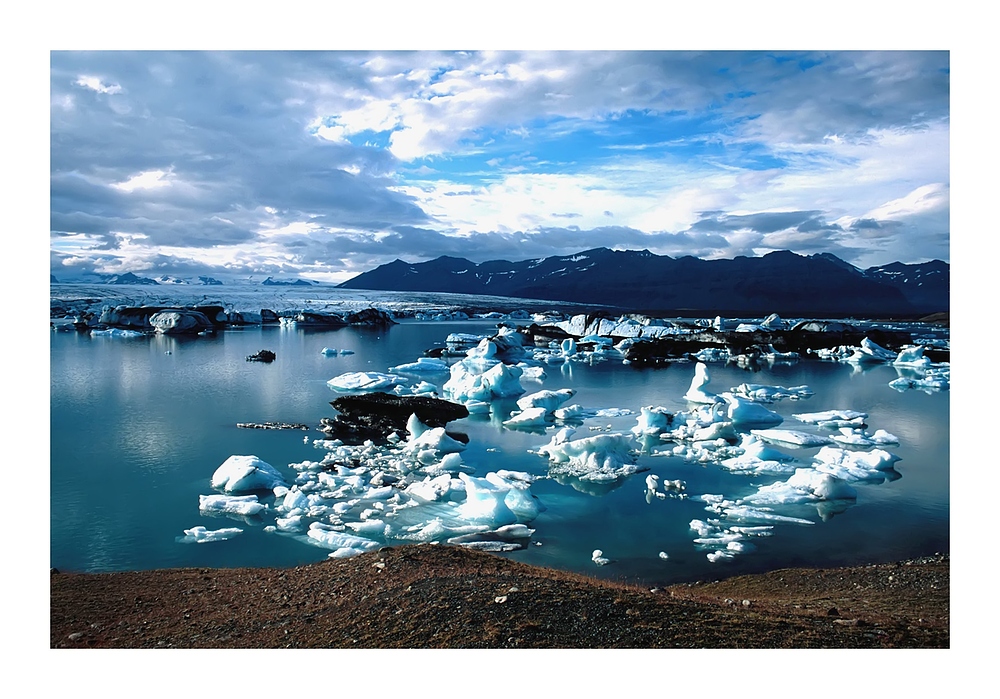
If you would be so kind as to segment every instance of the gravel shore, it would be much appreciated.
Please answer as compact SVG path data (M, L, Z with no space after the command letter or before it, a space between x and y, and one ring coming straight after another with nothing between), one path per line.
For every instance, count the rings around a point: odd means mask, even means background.
M288 569L184 569L94 574L55 572L50 575L50 648L453 648L950 648L950 562L948 554L897 563L822 570L788 569L706 583L693 583L650 589L531 566L498 556L457 547L423 545L389 548L355 557Z

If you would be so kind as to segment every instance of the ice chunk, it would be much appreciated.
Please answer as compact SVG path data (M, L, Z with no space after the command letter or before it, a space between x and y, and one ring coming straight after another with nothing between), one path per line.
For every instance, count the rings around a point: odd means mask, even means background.
M727 416L736 428L745 428L750 426L765 427L775 426L783 423L783 418L778 414L752 401L727 392L720 395L728 405Z
M640 414L637 420L637 424L632 429L633 434L640 435L652 435L659 434L669 429L675 415L662 406L648 406L640 408Z
M757 384L744 383L731 389L732 393L752 401L768 403L786 398L795 399L804 399L815 394L807 385L786 388L781 386L773 386Z
M374 391L392 388L397 385L405 383L406 379L398 375L375 372L349 372L330 379L327 383L331 389L342 392L357 391Z
M427 357L419 357L416 362L408 363L389 368L389 372L412 373L449 373L449 366L445 361L440 359Z
M487 479L473 477L460 472L459 477L465 484L466 500L457 508L460 516L473 523L483 523L488 524L493 528L516 523L518 518L511 509L506 505L505 500L509 487L505 488Z
M592 556L592 561L598 565L601 566L607 565L610 561L609 559L603 556L603 551L599 549L593 551Z
M814 469L798 468L788 480L760 487L756 493L742 499L743 502L753 504L794 504L810 502L818 500L856 499L857 491L841 478Z
M550 390L544 390L521 397L517 402L518 407L524 410L531 408L541 407L546 411L550 412L555 410L569 399L575 395L576 390L567 388L554 391Z
M237 528L224 528L216 530L208 530L203 526L197 526L193 528L184 530L185 536L179 539L180 542L187 543L203 543L221 541L229 539L242 533L244 530Z
M851 410L828 410L820 412L793 414L793 417L802 422L820 425L826 427L834 427L861 426L868 415L867 413Z
M515 414L507 420L503 421L503 425L510 428L527 427L544 427L549 424L547 420L548 412L545 407L529 407Z
M325 526L315 521L307 531L307 536L311 542L339 553L342 548L359 553L376 549L380 547L379 543L373 540L344 533ZM346 555L357 555L352 552Z
M861 342L861 346L855 349L851 356L847 358L847 361L856 364L892 362L897 358L897 354L878 345L866 337Z
M540 447L539 453L548 456L550 463L550 472L573 476L585 480L610 481L635 472L634 459L631 453L629 437L623 434L614 433L602 434L575 440L569 440L574 431L566 427L557 433L548 444Z
M414 414L408 419L407 428L410 434L410 439L402 444L402 448L408 453L415 454L423 450L429 450L433 452L444 453L460 452L466 449L467 445L447 435L445 427L430 428L425 425Z
M699 362L695 364L695 374L688 390L684 397L688 401L696 403L714 403L719 400L716 395L708 392L705 389L710 380L706 364Z
M803 432L784 429L753 429L750 433L767 442L791 446L807 448L826 445L830 444L831 440L824 436Z
M233 496L214 494L216 495L199 495L199 509L204 512L209 512L247 516L253 516L261 513L267 506L259 502L256 495Z
M931 364L931 359L923 355L924 350L924 346L919 345L915 346L904 347L893 362L894 366L904 366L914 368L928 368Z
M273 466L252 455L232 455L215 472L212 477L211 484L213 488L222 489L228 493L256 490L270 490L279 485L287 485L282 476Z
M867 452L856 452L828 446L821 448L814 458L816 462L816 469L824 473L828 473L846 481L864 481L875 480L881 482L886 477L883 472L892 470L899 457L881 449L877 449Z

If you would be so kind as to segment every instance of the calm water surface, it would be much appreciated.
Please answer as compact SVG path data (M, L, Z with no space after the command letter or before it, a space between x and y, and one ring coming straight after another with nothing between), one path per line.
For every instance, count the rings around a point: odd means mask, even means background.
M238 429L235 423L275 421L318 425L320 418L334 415L327 380L348 371L381 371L414 360L452 332L490 333L493 322L407 322L382 330L351 328L329 331L269 327L227 331L210 338L153 337L124 339L58 332L51 335L51 565L64 570L103 571L182 567L291 566L325 559L328 551L296 540L200 513L198 495L211 493L210 476L232 454L254 454L293 478L289 463L320 460L325 452L310 444L321 432ZM895 391L887 385L898 375L892 367L876 366L859 373L847 364L807 360L752 372L716 363L709 365L712 392L722 392L743 382L787 386L808 385L816 394L807 400L778 402L767 406L787 418L782 428L810 431L790 414L839 408L867 411L869 430L883 429L899 437L898 481L857 485L857 502L824 522L813 505L781 511L815 521L814 525L777 525L772 536L755 540L756 551L714 564L694 547L690 521L714 517L693 499L646 500L645 472L609 488L538 480L530 488L546 508L531 525L537 545L505 555L520 561L604 577L658 584L760 571L793 565L826 566L893 560L949 550L949 394ZM691 407L682 399L694 373L690 362L646 370L611 361L596 364L547 365L543 382L521 381L527 392L568 387L578 392L571 401L589 408L624 408L635 411L652 404L683 411ZM482 476L499 468L547 474L547 460L529 452L548 442L552 434L505 430L486 416L474 416L448 425L471 436L462 460ZM673 456L642 454L638 464L664 479L684 479L689 494L716 493L735 499L782 478L734 475L717 466L690 463ZM184 530L199 525L212 529L240 525L245 533L228 541L202 545L177 543ZM587 436L592 425L628 432L637 416L587 420L575 437ZM267 348L278 354L273 364L247 363L245 356ZM599 568L590 559L593 549L601 549L613 563ZM329 357L320 354L323 347L354 350L354 354ZM807 464L818 449L786 451Z

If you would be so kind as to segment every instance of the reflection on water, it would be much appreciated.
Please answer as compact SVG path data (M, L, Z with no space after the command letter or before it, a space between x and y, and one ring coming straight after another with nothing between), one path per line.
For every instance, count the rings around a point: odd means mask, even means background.
M275 327L227 331L211 337L94 338L73 333L51 334L51 564L66 570L113 570L192 566L290 566L324 559L328 551L290 536L265 532L262 522L214 519L198 510L198 496L213 492L208 482L216 468L232 454L253 454L291 475L287 464L322 458L323 452L304 442L302 431L238 430L236 422L318 423L333 414L328 378L351 371L379 371L410 362L454 332L485 333L493 327L483 322L407 323L381 330L346 328L328 331ZM904 373L892 367L806 360L747 368L710 364L710 391L718 393L744 383L810 387L815 395L803 400L781 400L766 406L784 417L783 429L819 431L792 418L793 413L846 409L868 412L868 430L884 429L900 438L900 445L887 448L901 460L882 474L884 482L854 482L857 498L783 507L779 514L808 519L812 524L778 524L734 559L710 563L690 523L726 517L696 497L707 494L741 498L788 476L747 475L673 456L671 445L649 436L635 442L639 474L605 484L561 476L536 481L530 489L546 507L530 525L536 532L526 550L504 554L525 562L568 569L602 577L662 583L735 574L791 565L835 565L902 558L949 550L949 408L948 393L898 392L887 384ZM546 364L544 381L522 381L527 392L574 388L572 401L589 410L623 408L632 414L578 420L576 438L609 431L630 433L643 406L662 406L673 412L691 409L683 399L694 372L690 362L643 369L609 361L590 364ZM462 459L479 476L502 469L547 475L547 460L536 451L551 439L554 428L509 430L502 425L517 401L498 402L491 414L471 416L448 426L471 437ZM180 546L175 539L194 526L243 528L245 533L228 541L195 546ZM650 495L646 475L685 482L687 497ZM245 357L262 349L276 352L273 364L247 363ZM784 450L807 466L819 448ZM596 548L614 562L599 568L591 559ZM322 355L322 348L350 350L353 354Z

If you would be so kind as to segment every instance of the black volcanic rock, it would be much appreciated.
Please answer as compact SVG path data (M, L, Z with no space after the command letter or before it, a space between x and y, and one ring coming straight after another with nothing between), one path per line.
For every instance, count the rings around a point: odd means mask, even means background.
M899 283L890 283L884 275L873 277L828 253L808 257L781 250L758 258L738 257L731 260L703 260L688 256L675 259L643 251L615 251L599 248L572 255L514 262L498 260L476 264L461 258L448 257L412 264L397 260L340 284L342 288L442 292L521 297L607 305L658 313L687 312L758 315L774 313L789 316L911 315L937 310L948 302L933 291L910 298Z
M272 363L276 358L276 354L272 351L264 349L246 357L246 361L252 362Z
M379 392L363 394L342 396L330 403L340 413L333 418L321 418L320 429L330 437L342 439L346 442L359 442L368 439L382 441L391 433L405 434L407 422L414 413L420 421L429 427L443 427L450 421L466 417L470 414L465 406L439 399L422 396L401 396ZM448 433L453 437L461 440L464 435Z

